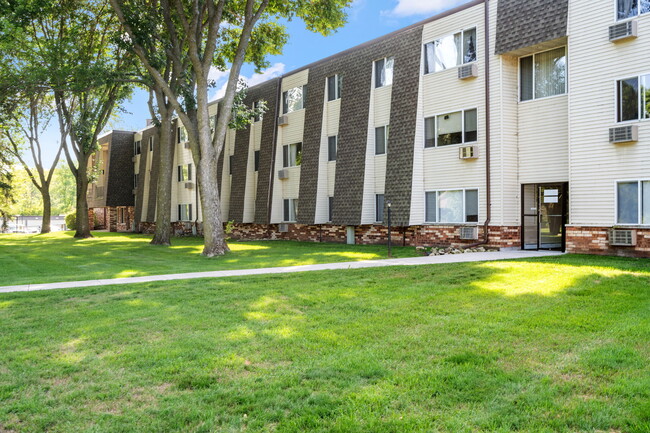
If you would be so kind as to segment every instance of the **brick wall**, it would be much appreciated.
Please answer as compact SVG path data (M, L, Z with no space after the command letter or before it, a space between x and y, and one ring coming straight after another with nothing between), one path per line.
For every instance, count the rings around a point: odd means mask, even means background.
M580 253L623 256L634 257L650 257L650 229L639 229L635 230L637 235L637 245L632 247L626 247L610 246L608 238L609 227L567 227L566 251L570 253Z

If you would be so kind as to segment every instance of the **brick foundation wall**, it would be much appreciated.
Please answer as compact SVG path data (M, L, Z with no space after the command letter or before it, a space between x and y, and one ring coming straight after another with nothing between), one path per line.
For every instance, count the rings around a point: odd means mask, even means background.
M570 253L579 253L622 256L633 257L650 257L650 229L635 229L637 237L637 245L629 247L609 246L608 233L610 228L604 227L597 227L573 226L566 228L567 232L566 239L566 250Z

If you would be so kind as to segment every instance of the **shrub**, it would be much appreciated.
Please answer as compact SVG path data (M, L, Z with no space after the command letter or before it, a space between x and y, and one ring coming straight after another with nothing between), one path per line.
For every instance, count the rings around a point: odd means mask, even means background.
M76 230L76 213L72 213L65 216L65 221L66 225L69 230Z

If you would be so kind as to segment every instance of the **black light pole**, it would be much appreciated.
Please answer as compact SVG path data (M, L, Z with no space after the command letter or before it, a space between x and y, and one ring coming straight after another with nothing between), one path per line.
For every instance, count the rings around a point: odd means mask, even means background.
M391 203L389 200L387 203L387 215L388 235L388 257L392 259L391 242Z

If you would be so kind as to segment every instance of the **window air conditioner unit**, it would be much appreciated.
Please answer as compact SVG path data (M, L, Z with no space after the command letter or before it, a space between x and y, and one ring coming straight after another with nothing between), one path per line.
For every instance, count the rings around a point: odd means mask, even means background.
M288 232L288 223L280 223L279 226L279 231L280 233L284 233Z
M632 38L636 38L638 30L637 21L629 21L621 23L615 24L609 27L609 42L616 42Z
M634 142L638 141L638 125L628 125L626 126L618 127L614 127L609 129L609 141L612 143L619 143Z
M465 146L459 148L459 159L477 159L479 156L479 151L478 146Z
M636 230L631 230L611 229L609 232L609 244L612 246L635 246L637 242Z
M288 116L284 115L278 117L278 126L283 126L288 125Z
M185 189L193 189L194 187L194 183L192 182L185 182Z
M282 169L278 171L278 178L281 180L288 179L289 177L289 171L286 169Z
M463 226L465 227L460 227L459 233L461 241L462 240L477 240L478 238L478 227L474 226Z
M135 188L133 189L132 190L132 194L135 195L137 194L137 189Z
M137 160L137 156L133 156L132 158L132 162L135 163Z
M184 141L184 148L186 149L190 149L190 144L187 140L185 143Z
M462 80L470 78L477 77L478 75L478 68L477 66L474 62L473 64L469 64L461 66L458 69L458 78Z

